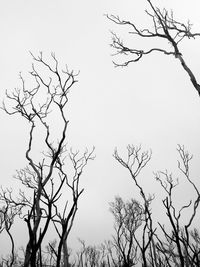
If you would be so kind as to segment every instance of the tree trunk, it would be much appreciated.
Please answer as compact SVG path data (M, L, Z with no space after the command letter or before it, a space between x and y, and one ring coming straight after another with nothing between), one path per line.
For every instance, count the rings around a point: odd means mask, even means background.
M66 241L63 241L63 263L64 263L63 267L70 267L69 260L68 248L67 243Z

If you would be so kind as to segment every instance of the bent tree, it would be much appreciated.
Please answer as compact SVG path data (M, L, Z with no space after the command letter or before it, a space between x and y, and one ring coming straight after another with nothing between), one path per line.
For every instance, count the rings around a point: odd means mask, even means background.
M10 92L6 91L6 101L3 102L3 110L11 116L18 115L22 116L27 123L28 130L27 147L25 153L25 157L27 161L27 166L23 169L18 170L15 176L25 188L19 190L19 194L16 199L10 190L3 189L0 195L2 200L12 206L16 206L20 212L20 216L25 222L28 231L28 240L25 251L24 266L42 266L42 247L44 239L51 224L59 238L58 247L53 250L56 257L56 266L60 266L63 260L65 266L69 266L68 258L67 239L73 224L78 205L78 200L84 189L80 187L80 178L84 168L93 157L94 148L90 151L86 150L82 155L78 151L68 150L66 146L67 138L67 131L69 122L67 118L66 109L69 91L77 82L76 78L78 74L68 70L68 68L60 69L58 61L54 54L51 54L51 61L44 60L42 52L37 57L32 54L33 60L32 68L30 75L33 80L28 86L20 73L21 87L17 88ZM38 147L41 149L38 153Z
M185 60L180 48L180 44L183 40L198 37L200 36L200 33L192 33L192 24L188 21L187 23L183 23L175 19L173 12L165 9L161 10L162 9L156 7L151 0L146 0L150 7L150 11L146 10L146 14L151 20L151 24L147 27L140 29L134 22L127 20L122 19L116 15L107 15L107 18L116 24L123 26L127 26L129 34L133 36L133 38L136 36L142 39L146 39L147 41L150 39L158 40L158 47L152 47L146 50L138 48L127 46L117 34L112 33L112 41L111 46L115 51L117 55L122 55L129 59L121 63L114 62L114 66L121 66L123 67L127 66L131 63L139 61L142 58L147 55L155 53L161 53L170 56L172 56L179 60L182 67L188 75L194 87L200 97L200 86L193 72ZM159 40L163 40L165 42L159 42ZM168 49L164 48L168 46Z

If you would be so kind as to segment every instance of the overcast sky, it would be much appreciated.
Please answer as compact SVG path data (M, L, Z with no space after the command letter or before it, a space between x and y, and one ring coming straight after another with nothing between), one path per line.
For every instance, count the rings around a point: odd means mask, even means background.
M148 21L145 17L144 10L148 8L147 1L143 0L106 0L96 1L92 0L78 1L29 0L5 1L0 0L0 31L1 35L0 52L0 96L2 100L5 90L19 86L18 72L26 73L30 71L32 60L28 51L36 53L43 51L45 58L49 57L51 52L55 52L57 57L61 64L67 63L69 69L80 70L79 81L70 93L69 114L70 123L68 135L68 141L69 145L80 149L96 147L96 159L88 165L82 181L85 191L81 198L77 217L72 235L71 246L75 244L78 237L94 244L109 238L112 232L113 221L108 209L108 202L113 201L115 195L120 195L126 199L139 196L126 170L117 164L112 155L116 146L123 155L128 144L141 145L145 149L152 149L153 153L152 160L141 176L146 192L153 193L158 189L153 176L153 171L168 169L173 171L177 163L177 157L176 148L178 143L185 145L194 156L194 178L197 182L198 163L200 156L200 100L188 77L176 59L162 55L149 55L137 63L131 65L127 68L114 68L111 55L113 52L109 44L111 40L110 30L123 34L123 38L127 37L133 48L139 48L148 45L147 40L133 41L127 35L128 28L122 28L108 21L104 14L114 14L144 26ZM6 186L18 185L13 180L12 175L25 164L24 153L26 147L25 138L28 130L25 124L18 117L12 118L1 112L1 136L0 140L1 158L1 185ZM194 25L194 29L200 32L199 8L199 1L195 0L162 0L164 1L153 1L161 6L174 10L174 15L183 22L189 19ZM200 64L198 59L200 41L196 39L184 43L181 48L189 65L200 80L199 70ZM0 236L0 244L3 242Z

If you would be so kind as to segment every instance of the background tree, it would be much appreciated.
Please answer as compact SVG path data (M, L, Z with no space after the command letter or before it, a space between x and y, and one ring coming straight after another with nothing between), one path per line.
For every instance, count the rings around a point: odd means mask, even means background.
M10 200L12 192L11 190L3 190L2 188L0 195L1 206L0 213L0 233L4 231L8 234L11 244L11 252L7 259L4 258L3 261L6 265L12 267L15 262L16 264L16 256L15 245L14 241L13 234L11 231L11 227L13 226L14 222L16 216L21 214L22 205L17 205L17 203L15 202L11 202ZM9 194L9 196L6 195Z
M192 33L192 24L188 21L187 23L183 23L176 20L172 11L170 12L165 9L161 10L160 8L155 7L151 0L146 0L150 7L150 11L146 10L146 13L150 18L152 22L151 26L141 29L133 22L126 20L121 19L119 16L113 15L107 15L107 18L117 24L123 26L128 26L129 32L132 36L137 36L144 39L160 39L164 40L166 44L169 49L163 48L163 46L155 47L151 47L150 49L144 50L143 49L126 46L119 36L112 32L112 41L111 46L117 52L114 54L123 55L130 58L122 63L118 63L114 62L115 66L128 66L130 63L139 61L143 56L154 53L155 52L162 53L166 55L171 55L178 59L181 65L188 75L194 87L200 96L200 86L198 83L194 74L186 62L184 58L180 49L180 44L184 39L188 39L193 38L200 36L200 33Z
M76 257L76 259L74 265L74 266L81 267L102 267L111 266L109 263L107 249L104 243L99 246L91 245L86 245L85 241L79 239L81 246L81 247L78 252L77 250Z
M199 242L199 234L193 223L196 216L200 200L200 195L199 191L197 187L190 176L190 163L192 156L185 150L184 146L179 145L177 150L179 154L180 159L178 162L178 167L179 169L186 179L186 183L193 188L194 192L194 198L190 199L188 203L183 199L181 208L178 208L175 202L175 189L179 184L179 180L173 178L173 175L167 172L168 171L155 173L156 180L160 183L166 194L166 196L162 201L164 206L169 223L168 227L166 227L160 223L158 223L164 235L164 239L162 240L157 236L158 241L156 245L157 250L159 255L163 254L161 259L166 261L170 264L175 263L175 266L198 266L200 262L200 258L199 255L200 251Z
M113 245L115 249L115 254L117 255L116 266L120 266L127 267L135 266L138 262L138 246L135 240L136 232L143 222L144 218L144 212L143 208L137 200L131 199L130 201L124 202L121 197L116 197L114 202L110 202L110 210L114 216L115 222L114 228L115 230L115 234L113 237Z
M77 74L67 68L60 70L58 61L53 53L51 56L52 62L45 61L41 52L38 57L32 55L34 62L30 74L34 82L34 87L27 86L24 79L20 73L21 89L16 88L10 93L6 92L7 101L3 103L3 110L10 115L20 115L28 122L29 130L29 134L25 156L28 164L25 168L18 171L15 177L25 186L26 191L20 190L18 199L14 201L14 197L10 194L5 199L13 204L23 208L23 218L26 224L28 230L29 238L26 248L24 266L31 266L42 265L42 243L51 222L55 222L55 216L59 217L59 203L63 195L66 201L66 195L70 190L72 194L72 208L67 212L67 202L63 214L67 217L62 219L64 223L65 227L60 237L62 241L59 245L57 256L66 244L67 238L72 227L78 204L78 199L83 190L79 188L79 182L83 169L92 157L93 150L90 152L86 151L82 157L77 158L72 150L68 154L72 164L72 169L75 173L71 181L65 164L67 150L66 145L67 139L66 135L69 122L66 115L66 106L68 102L68 94L73 85L77 82L76 78ZM42 150L38 154L38 141ZM27 194L27 189L31 193ZM59 266L60 260L56 265ZM67 192L64 187L68 188Z
M142 197L144 203L139 210L142 212L139 218L139 225L141 225L139 229L140 237L136 236L135 231L131 232L138 248L135 258L141 260L141 266L157 266L161 267L168 266L199 266L200 260L200 245L199 232L195 226L195 218L197 218L197 211L199 206L200 198L199 190L191 177L190 170L190 164L192 157L184 147L179 145L177 149L179 155L178 168L181 173L186 179L186 183L194 190L193 198L187 202L184 198L179 207L176 203L176 196L177 192L175 189L179 184L179 180L173 178L173 175L167 171L155 173L155 178L160 184L167 196L162 201L163 206L167 217L167 223L163 224L160 222L157 223L151 209L151 204L153 197L146 197L146 194L139 182L137 176L143 167L144 168L150 159L150 155L149 152L142 152L136 147L132 146L128 146L128 155L127 160L122 159L115 151L115 157L118 162L129 171L132 178ZM122 242L120 244L123 235L127 236L125 230L120 230L123 226L123 218L126 218L125 214L132 219L134 223L137 223L137 217L135 217L136 212L133 207L130 209L134 212L131 213L124 209L124 204L119 198L114 207L115 216L119 222L117 230L118 236L117 242L119 249L122 247L121 252L125 247ZM130 236L127 240L131 240Z
M68 250L67 241L69 234L73 225L74 220L78 207L78 200L81 194L83 193L84 189L79 189L80 178L84 168L87 164L88 160L93 159L93 156L92 156L94 149L90 152L86 151L83 156L79 156L79 152L73 152L71 149L70 155L70 159L73 166L74 172L71 179L66 175L66 186L70 189L72 197L71 206L69 201L67 200L64 207L63 212L59 212L57 207L54 203L55 215L52 219L57 233L59 237L58 250L56 254L57 262L56 266L59 267L61 259L62 251L63 249L63 258L64 266L69 266L69 254ZM60 165L59 168L65 176L65 172L63 170L62 165Z
M144 216L143 221L141 233L142 238L140 240L136 237L134 231L133 234L134 238L141 253L141 257L143 262L143 266L148 266L147 261L147 253L151 242L154 235L155 229L153 228L153 224L151 210L151 206L150 208L153 198L152 194L147 195L140 184L138 180L138 176L146 165L147 165L151 158L151 151L141 151L141 147L137 147L130 144L127 148L127 159L125 160L121 157L119 155L116 149L114 155L114 156L117 161L124 167L127 169L134 183L138 189L142 198L143 202L142 207Z

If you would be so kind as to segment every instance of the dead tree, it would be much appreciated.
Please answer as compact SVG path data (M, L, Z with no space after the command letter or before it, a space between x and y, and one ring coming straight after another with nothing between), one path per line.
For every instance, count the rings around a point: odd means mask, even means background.
M118 63L114 62L114 66L128 66L130 63L139 61L143 56L148 55L154 53L161 53L166 55L173 56L178 59L181 65L188 75L194 87L200 96L200 86L196 79L194 74L186 62L180 49L180 44L183 40L193 38L200 36L200 33L192 33L192 24L188 21L187 23L183 23L176 20L172 11L170 12L165 9L161 10L160 8L155 7L151 0L146 0L150 7L150 11L146 10L146 14L151 20L151 26L141 29L133 22L131 21L121 19L119 16L111 15L107 15L108 19L119 25L128 27L130 35L137 36L143 39L158 39L165 41L169 49L164 48L158 43L159 47L152 47L146 50L135 48L130 47L125 45L121 38L116 34L112 32L112 40L111 47L116 51L115 54L122 55L130 58L122 63Z
M57 244L57 240L55 239L51 241L50 240L47 246L46 244L45 250L43 254L47 254L45 255L46 257L46 265L53 266L57 265L56 264L57 253L56 250Z
M168 262L169 266L173 266L174 263L176 267L177 266L199 266L200 260L200 243L199 234L197 229L193 227L193 223L196 216L200 201L200 193L197 187L190 177L190 163L192 156L186 151L184 147L179 145L178 147L178 151L180 158L178 162L178 167L179 169L186 179L186 183L194 189L194 199L190 199L188 203L183 203L182 207L178 208L175 203L175 194L174 190L179 184L178 179L174 180L172 174L167 172L168 171L155 173L155 178L160 183L166 194L166 196L163 200L163 204L166 211L166 214L169 221L170 230L167 230L165 226L159 223L161 229L164 235L165 240L161 240L157 235L158 242L156 246L158 254L162 254L162 259ZM182 222L182 218L185 218L185 214L187 214L187 222L185 223Z
M130 174L132 179L134 183L138 189L143 201L142 207L144 215L143 222L143 223L140 229L142 229L142 234L141 232L142 237L140 241L135 234L135 232L133 232L133 236L136 243L141 254L141 259L143 263L143 265L141 266L147 267L148 265L147 258L147 254L150 244L153 240L154 234L156 230L153 226L152 216L151 211L151 203L153 199L153 196L149 195L146 194L143 189L138 180L138 176L142 170L147 164L150 161L151 157L151 150L150 152L146 151L142 152L141 147L137 147L129 145L127 148L127 159L125 160L121 157L119 155L117 151L117 149L114 154L114 158L124 167L125 167Z
M60 266L61 258L63 251L63 266L66 267L70 266L69 263L69 255L67 241L70 232L73 225L74 220L78 207L78 201L80 197L84 190L83 188L80 188L80 178L84 169L87 164L88 160L94 159L93 154L94 149L90 152L86 151L81 157L78 151L73 153L72 149L69 154L71 162L73 166L73 173L71 179L65 173L63 167L63 163L59 162L58 167L62 175L66 176L66 185L71 192L72 199L71 202L68 199L66 202L62 214L58 209L56 205L54 205L55 210L55 214L52 220L54 224L57 233L59 237L58 247L56 255L57 256L56 265L58 267Z
M12 190L6 189L8 190L4 190L3 188L1 188L0 197L1 206L0 211L0 233L5 230L8 235L11 243L11 252L9 257L6 261L6 266L12 267L15 261L15 245L13 235L11 231L11 228L13 225L16 217L20 215L23 207L23 205L18 205L16 202L12 201L11 200ZM4 258L3 261L5 260Z
M121 197L115 197L115 201L110 203L110 210L114 216L115 222L114 228L115 232L112 243L114 248L115 253L117 256L116 262L116 266L127 267L136 266L138 262L138 246L134 239L136 232L143 222L144 218L144 211L142 206L139 202L134 199L129 200L131 201L124 202Z
M35 84L32 88L26 84L24 79L20 73L21 89L16 88L10 93L6 90L6 102L3 102L3 110L10 115L21 115L28 123L29 129L29 133L25 155L28 166L18 171L15 177L30 191L30 196L21 189L18 203L25 206L23 217L28 229L29 239L26 248L24 264L25 267L35 267L37 261L42 266L41 246L50 224L54 217L58 215L57 210L57 204L62 195L63 186L68 183L67 170L62 169L65 163L66 145L66 135L69 122L66 115L66 108L68 101L68 95L71 88L77 82L76 78L77 74L67 68L61 70L54 54L51 55L51 62L45 61L42 53L37 57L32 55L34 63L30 74ZM36 153L37 141L41 143L42 157ZM74 204L77 210L77 198L73 198ZM80 173L78 179L72 182L78 185ZM70 224L72 228L73 220ZM78 161L74 160L77 165ZM37 140L37 133L39 137Z
M150 205L153 197L147 197L137 177L140 172L147 164L151 157L148 152L140 152L140 149L133 146L128 146L128 155L126 160L122 159L115 150L114 156L119 163L128 170L136 186L139 190L143 200L142 211L143 209L143 216L141 221L141 225L139 229L141 238L137 237L134 230L132 234L139 250L136 252L141 254L141 258L136 253L136 257L141 260L142 266L169 267L190 267L188 266L197 267L200 263L200 234L198 230L195 226L195 220L200 203L200 192L198 188L191 177L190 170L190 164L192 157L185 149L184 146L178 145L178 151L180 159L178 162L178 168L186 180L185 182L194 190L193 198L186 202L183 198L183 203L179 208L176 204L176 191L179 185L179 180L173 178L173 175L167 171L160 171L155 174L155 178L160 184L166 194L162 202L168 220L168 224L162 224L161 222L155 223L153 215L151 213L151 209ZM121 212L123 206L118 204L115 213L118 213L121 223L123 220L123 215ZM118 231L119 235L118 242L123 249L120 239L122 235L121 233L125 234L125 230L120 232L120 229L124 226L119 224Z
M80 267L111 267L111 266L107 260L107 250L105 245L103 244L99 245L101 246L90 245L86 245L84 241L79 239L79 240L81 244L81 248L77 251L76 256L75 266Z

